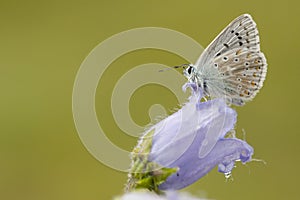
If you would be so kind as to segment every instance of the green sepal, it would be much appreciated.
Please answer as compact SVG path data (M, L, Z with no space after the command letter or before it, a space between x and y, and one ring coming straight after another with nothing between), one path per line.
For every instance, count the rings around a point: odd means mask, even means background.
M148 161L148 158L150 151L151 153L153 134L155 133L155 129L152 129L143 136L141 138L137 146L133 150L131 155L132 163L130 171L128 175L128 181L126 187L126 191L131 191L137 189L147 189L151 191L154 191L159 194L163 192L158 189L159 185L165 182L168 177L172 174L178 171L178 168L168 168L161 166L157 163Z

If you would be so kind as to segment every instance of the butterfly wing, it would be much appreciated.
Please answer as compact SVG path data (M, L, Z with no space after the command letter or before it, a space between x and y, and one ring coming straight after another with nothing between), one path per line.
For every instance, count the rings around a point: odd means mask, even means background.
M249 41L249 45L254 49L260 50L259 43L259 39L258 32L256 27L256 23L253 21L252 17L248 14L243 14L235 19L211 42L201 55L195 64L195 68L200 67L211 61L213 59L221 55L229 49L237 48L246 45L247 41Z
M208 70L212 67L218 68L218 72L220 76L216 77L222 80L222 88L215 84L208 85L208 93L218 93L214 96L225 96L231 101L229 102L238 105L242 105L247 101L252 100L262 86L265 79L267 68L266 60L264 54L260 50L260 41L256 24L249 14L244 14L234 20L221 32L203 52L195 65L196 69L201 71L201 68Z
M206 83L204 88L210 96L219 97L225 97L229 103L241 106L247 101L252 100L262 86L265 79L267 68L266 60L264 54L260 52L259 37L255 22L253 20L250 15L246 14L240 16L231 22L213 41L204 51L194 66L199 73L199 79ZM216 140L208 140L205 148L199 149L199 158L205 157L209 153L216 143ZM219 138L221 133L215 131L211 134L216 134L215 138ZM222 125L224 123L217 123Z
M224 53L223 57L217 58L213 61L218 64L221 77L224 89L224 94L231 103L239 106L244 105L244 103L253 99L256 95L259 90L263 85L263 81L265 80L267 69L267 65L265 57L263 53L255 51L251 51L247 49L235 49ZM224 55L228 58L225 62L224 60Z

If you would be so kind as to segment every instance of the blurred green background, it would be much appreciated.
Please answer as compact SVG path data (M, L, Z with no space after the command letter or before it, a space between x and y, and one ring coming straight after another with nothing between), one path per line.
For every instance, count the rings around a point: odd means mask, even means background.
M113 35L132 28L152 26L169 28L186 34L205 46L233 19L243 13L250 13L256 21L260 32L262 49L268 60L268 72L264 87L254 100L238 110L237 134L242 137L241 130L245 128L247 140L255 149L255 157L267 161L266 166L261 162L253 162L245 166L239 164L233 172L234 181L226 182L224 176L215 169L206 176L185 190L199 196L222 200L233 199L297 199L299 184L300 147L299 143L300 135L297 125L299 118L299 82L300 72L298 56L300 46L298 37L300 33L299 22L299 1L263 1L259 0L245 1L230 0L226 1L137 1L13 1L0 1L0 63L1 67L0 80L1 93L0 176L0 199L44 200L53 199L57 200L110 199L116 195L121 194L127 175L105 166L91 156L82 144L76 131L72 116L72 89L76 74L83 60L96 45ZM170 53L156 50L141 50L123 56L115 62L103 76L97 89L96 104L98 117L104 119L100 123L109 134L107 136L117 145L126 150L132 149L137 139L126 135L114 123L110 109L111 90L117 79L109 76L118 77L136 65L151 62L163 63L170 66L185 63L181 58ZM133 118L139 125L146 125L149 121L147 110L154 103L162 103L168 111L177 106L176 98L167 90L156 85L150 85L139 89L133 96L130 107Z

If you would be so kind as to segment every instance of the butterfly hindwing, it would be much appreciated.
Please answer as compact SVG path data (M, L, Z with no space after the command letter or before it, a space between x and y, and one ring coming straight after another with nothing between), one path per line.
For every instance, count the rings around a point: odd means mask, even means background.
M227 52L222 56L226 56L226 62L223 57L221 57L214 59L214 63L218 63L218 68L223 84L224 95L230 97L233 104L242 105L247 101L252 100L263 85L266 75L267 69L267 65L265 57L262 52L251 51L245 48L243 49L235 49Z

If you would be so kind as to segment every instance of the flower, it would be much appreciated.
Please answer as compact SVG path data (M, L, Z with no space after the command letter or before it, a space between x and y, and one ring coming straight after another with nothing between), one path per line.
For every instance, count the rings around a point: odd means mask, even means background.
M194 197L187 193L181 193L174 191L168 191L163 195L158 195L154 193L147 191L143 191L143 190L141 191L136 191L127 193L120 197L115 198L115 200L156 200L201 200L201 199ZM202 200L204 200L203 198Z
M193 183L205 175L218 165L219 171L223 173L227 176L231 173L236 161L240 160L243 163L250 162L253 152L253 148L244 141L234 137L230 138L224 136L233 129L236 122L237 115L235 111L226 105L225 100L220 98L201 102L202 94L201 89L190 83L183 88L191 87L193 92L187 103L178 111L148 129L140 140L137 146L133 152L133 163L129 181L132 187L140 186L158 192L162 190L176 190L181 189Z

